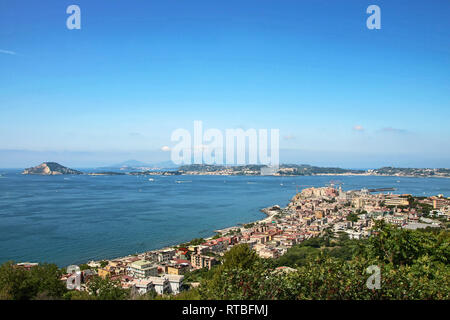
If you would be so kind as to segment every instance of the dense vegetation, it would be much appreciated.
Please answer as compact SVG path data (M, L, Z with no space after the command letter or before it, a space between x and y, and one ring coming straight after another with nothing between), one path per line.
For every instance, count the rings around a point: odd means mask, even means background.
M287 253L278 259L262 259L245 244L235 246L223 256L222 263L209 270L197 270L186 274L186 282L200 282L199 287L183 292L176 296L157 296L153 293L138 297L131 297L129 291L118 288L116 283L108 279L93 278L89 283L87 292L67 291L63 282L58 280L63 272L54 265L44 264L27 271L16 267L11 263L5 263L0 268L0 299L197 299L402 299L450 299L450 270L449 265L450 251L449 244L450 236L447 230L406 230L379 222L375 228L375 235L366 240L351 240L343 234L337 240L328 233L322 237L308 240L289 249ZM370 275L366 270L371 265L377 265L381 271L381 289L368 289L366 283ZM276 268L281 266L290 268Z
M285 255L275 260L264 260L259 258L245 245L237 246L224 255L224 263L208 273L196 292L201 299L450 299L450 271L448 261L450 254L448 231L435 232L406 230L382 223L376 225L376 235L366 240L350 240L343 236L337 240L326 237L308 240L290 249ZM381 286L380 290L367 288L366 283L370 275L366 270L370 265L377 265L381 270ZM274 269L279 266L288 266L296 269L292 272L284 272Z

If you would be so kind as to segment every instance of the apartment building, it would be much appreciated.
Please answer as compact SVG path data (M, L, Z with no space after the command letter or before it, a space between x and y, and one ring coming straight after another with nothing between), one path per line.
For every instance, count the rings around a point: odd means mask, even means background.
M202 255L200 254L193 254L191 257L191 264L193 268L197 269L206 268L211 269L212 266L218 263L218 262L214 257Z
M140 260L134 262L130 264L127 271L128 271L128 275L138 279L143 279L152 276L157 276L158 274L158 269L156 265L155 265L151 262L144 260Z

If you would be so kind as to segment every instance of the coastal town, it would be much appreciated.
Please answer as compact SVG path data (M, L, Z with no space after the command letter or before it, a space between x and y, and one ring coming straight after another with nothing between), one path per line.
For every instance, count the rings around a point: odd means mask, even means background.
M345 235L352 239L361 239L371 236L371 230L377 220L382 220L406 229L431 228L441 228L450 218L450 199L440 195L429 197L414 197L408 194L400 194L383 193L368 189L345 191L339 186L332 185L318 188L306 188L297 193L284 209L277 205L261 210L268 216L259 221L216 231L216 235L207 239L195 239L188 243L175 246L114 259L88 262L81 272L81 282L78 290L86 290L89 279L93 276L115 280L125 289L130 289L133 296L138 296L150 293L161 295L176 294L200 284L193 282L185 282L185 275L193 270L210 269L221 262L221 257L236 244L246 244L262 258L276 259L283 255L292 247L308 239L329 234L336 236ZM32 263L22 263L17 266L29 269L36 265ZM60 279L67 282L72 274L68 273Z

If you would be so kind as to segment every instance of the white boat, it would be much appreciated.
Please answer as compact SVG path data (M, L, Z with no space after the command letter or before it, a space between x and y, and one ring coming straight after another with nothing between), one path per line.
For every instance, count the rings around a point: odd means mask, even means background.
M154 179L153 178L149 178L148 181L154 181Z

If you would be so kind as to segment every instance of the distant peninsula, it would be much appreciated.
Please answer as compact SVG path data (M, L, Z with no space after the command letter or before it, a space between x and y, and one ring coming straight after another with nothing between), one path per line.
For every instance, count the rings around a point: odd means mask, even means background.
M78 175L84 173L79 171L65 167L57 163L53 162L45 162L37 166L25 169L22 173L22 174L29 175L63 175L74 174Z
M134 176L145 175L228 175L259 176L265 165L243 165L233 166L200 164L184 165L172 170L161 170L145 168L125 167L113 170L86 173L68 168L54 162L45 162L35 167L25 169L21 174L32 175L38 175L85 174L93 176L122 175L130 175ZM405 168L383 167L379 169L360 170L358 169L344 169L336 167L320 167L303 164L281 164L277 171L272 173L273 176L316 176L320 175L341 176L387 176L410 177L435 177L450 178L450 169L446 168Z
M450 178L450 169L446 168L405 168L383 167L379 169L360 170L358 169L344 169L336 167L320 167L303 164L281 164L278 169L279 170L272 175L277 176L314 176L318 175L343 176L388 176L411 177L441 177ZM234 166L214 165L195 164L180 166L177 171L184 175L261 175L261 170L265 165L248 165Z

